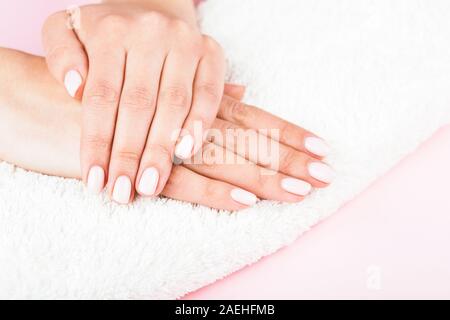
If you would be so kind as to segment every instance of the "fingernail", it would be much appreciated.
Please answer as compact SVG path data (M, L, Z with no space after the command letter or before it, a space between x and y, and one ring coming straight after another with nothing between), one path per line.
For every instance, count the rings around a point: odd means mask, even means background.
M75 97L76 93L81 85L82 83L82 78L79 72L78 72L74 70L71 70L66 73L64 81L64 84L67 91L71 97Z
M257 198L254 194L242 189L236 188L231 191L231 196L233 200L242 204L249 206L253 205L257 202Z
M177 145L175 149L175 154L178 158L185 159L189 158L191 155L194 144L194 140L192 136L191 135L187 135L183 137L182 138Z
M112 197L115 202L122 204L128 204L130 200L131 192L131 183L130 179L126 176L121 176L116 179Z
M330 150L330 148L328 144L323 140L319 138L315 137L309 137L305 139L304 145L306 149L307 150L312 153L318 156L323 157L329 154Z
M105 175L104 171L101 167L97 166L93 166L88 173L87 186L88 191L94 194L98 194L103 190L104 186L105 179Z
M293 178L286 178L281 181L281 187L286 191L297 195L304 196L308 195L311 192L312 188L311 184L308 183L302 180L297 179Z
M333 170L327 165L323 163L319 162L313 162L308 165L308 170L311 176L316 179L325 183L330 183L334 180L335 174Z
M154 195L158 184L159 178L159 174L157 169L153 167L145 170L142 175L138 186L138 189L140 193L147 196L151 196Z

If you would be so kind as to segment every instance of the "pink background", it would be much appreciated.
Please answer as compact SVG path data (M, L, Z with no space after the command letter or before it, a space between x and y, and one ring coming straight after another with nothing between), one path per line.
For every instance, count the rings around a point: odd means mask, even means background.
M237 299L267 299L358 298L450 298L450 189L447 184L450 179L450 127L447 127L382 179L332 217L315 228L290 246L248 268L186 297L190 299L230 298ZM54 11L63 9L69 5L88 3L93 1L45 0L0 1L0 46L15 48L42 55L40 40L40 29L47 15Z
M450 127L448 126L361 195L327 220L317 226L290 246L231 276L224 280L190 295L185 299L336 299L357 298L366 299L411 298L450 298L450 189L448 185L450 180Z

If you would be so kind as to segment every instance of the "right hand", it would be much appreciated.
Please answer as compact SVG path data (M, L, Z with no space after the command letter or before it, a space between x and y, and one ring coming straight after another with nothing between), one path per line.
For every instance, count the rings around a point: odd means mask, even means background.
M197 164L185 164L175 167L162 194L170 198L199 204L214 208L233 211L243 209L256 203L258 198L286 202L297 202L303 200L314 188L323 188L333 181L334 174L331 168L326 164L322 160L329 150L325 142L310 132L304 129L270 114L256 107L245 105L239 101L242 96L238 89L227 86L224 94L233 95L236 99L226 95L222 101L218 116L212 127L224 133L226 129L243 129L257 132L262 129L278 129L280 134L278 153L269 155L270 162L260 161L257 147L247 144L245 149L239 148L239 144L231 144L223 145L223 140L216 140L205 144L202 157L203 163ZM235 153L231 158L236 160L234 164L222 163L226 156Z
M224 87L225 61L221 46L211 38L201 34L197 26L161 11L157 11L147 6L135 3L111 4L106 3L79 7L79 18L72 30L67 27L68 14L60 11L48 18L43 29L44 46L46 50L49 70L60 83L65 85L71 95L82 99L83 109L81 148L81 163L83 180L92 192L99 193L106 185L112 199L125 205L133 199L135 187L140 193L150 196L159 195L171 173L174 153L180 158L189 158L204 142L193 132L196 125L200 123L204 131L209 129L217 114Z

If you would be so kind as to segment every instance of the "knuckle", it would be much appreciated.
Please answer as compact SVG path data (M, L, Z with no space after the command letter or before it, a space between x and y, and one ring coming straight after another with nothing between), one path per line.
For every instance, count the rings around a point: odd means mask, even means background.
M109 153L109 152L111 148L111 143L109 139L101 135L97 135L91 134L90 135L86 135L83 137L83 141L82 145L86 146L88 150L95 150L95 152L104 153Z
M292 152L286 152L283 156L280 165L282 171L287 172L291 172L293 167L294 161L294 156Z
M164 188L165 191L171 193L169 192L173 192L178 189L181 184L182 186L183 181L182 174L181 176L180 171L179 172L176 166L172 171L172 172L168 179Z
M248 114L248 110L246 106L242 103L236 100L230 99L228 99L227 102L229 116L234 122L241 123L247 118Z
M58 46L51 48L46 56L46 60L50 68L55 68L61 70L65 69L68 66L74 63L80 64L82 63L86 63L86 59L82 50L78 47L70 47L64 45Z
M200 33L192 28L187 22L177 19L173 19L167 23L167 27L163 30L165 34L169 34L169 44L178 50L193 58L200 58L202 55L204 50L202 41L202 37Z
M149 144L146 150L152 157L152 158L157 159L162 163L172 163L173 155L173 151L167 146L160 144Z
M264 174L263 175L260 171L262 170L259 170L257 178L256 185L263 190L268 189L269 189L272 179L271 180L272 176Z
M213 167L218 163L220 163L220 156L217 151L218 150L215 145L211 142L206 144L205 144L201 150L202 154L201 153L202 164L206 167Z
M102 17L98 23L98 29L110 33L114 34L115 32L123 30L127 27L127 19L124 17L120 15L116 14L109 14L103 17Z
M46 57L48 64L55 66L57 66L61 64L61 60L68 56L70 51L68 47L64 45L60 45L62 46L57 46L50 49L47 54Z
M203 83L196 86L196 92L204 97L210 101L217 102L221 99L221 92L223 89L221 90L217 84L213 83Z
M116 162L121 166L127 169L131 169L136 168L140 160L140 156L137 152L133 151L121 150L120 151L114 152L112 157L114 160Z
M186 109L188 106L190 94L187 88L183 86L171 86L166 88L161 91L161 97L160 97L162 104L172 107L181 108Z
M221 45L214 39L212 37L205 35L202 36L203 44L203 45L206 51L217 54L223 54L223 49Z
M294 150L286 150L281 156L280 167L282 171L290 173L294 172L300 163L299 158Z
M187 36L192 34L192 29L190 25L186 22L182 20L178 19L173 19L170 24L173 29L178 35L183 36Z
M208 179L209 180L205 181L202 194L204 199L208 199L211 201L213 201L217 199L220 199L221 196L222 195L218 194L221 190L213 181Z
M164 15L158 12L154 11L150 11L145 13L141 15L138 21L139 24L143 27L147 29L148 27L152 27L154 29L162 29L166 27L168 23L168 18Z
M216 128L220 130L225 132L228 131L231 133L237 130L239 127L228 121L223 120L219 119L216 119L214 122L214 128Z
M156 101L154 93L150 90L144 87L137 87L128 91L127 91L122 95L121 100L121 106L124 108L139 111L152 111L155 106L155 101Z
M107 81L100 81L90 87L86 95L86 100L89 105L96 107L96 106L103 107L110 106L114 106L118 103L119 97L119 93L117 89L113 85Z
M188 118L185 123L185 127L195 132L197 131L202 134L203 141L206 141L209 137L211 131L217 131L217 128L212 128L214 121L214 115L202 112L196 111L190 113Z
M279 140L282 141L291 141L293 137L298 136L296 133L296 132L292 125L288 123L284 123L280 128L279 133Z

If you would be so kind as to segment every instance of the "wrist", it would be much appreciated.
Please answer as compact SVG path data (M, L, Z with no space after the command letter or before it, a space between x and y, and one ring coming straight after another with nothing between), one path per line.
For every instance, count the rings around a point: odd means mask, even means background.
M8 49L0 48L0 60L9 62L4 64L0 64L0 89L1 87L0 99L1 105L8 106L8 109L20 109L30 105L37 105L44 106L52 102L62 104L60 103L68 104L72 103L72 99L68 98L64 90L50 74L43 58L24 53L19 51Z
M34 56L13 50L0 48L0 60L8 62L0 64L0 159L16 164L26 169L33 168L40 172L48 173L47 166L56 169L63 159L57 158L58 150L64 150L68 155L77 151L70 145L77 146L80 138L80 119L81 109L78 101L70 98L53 77L49 73L43 58ZM70 170L59 170L60 176L74 177L77 173L78 158L73 158L70 163ZM28 157L30 153L34 154L33 158ZM57 136L51 132L58 132Z
M144 7L149 10L156 11L160 12L164 14L184 21L193 27L198 28L195 6L193 0L129 0L103 0L102 3L117 4L130 4L139 5Z

